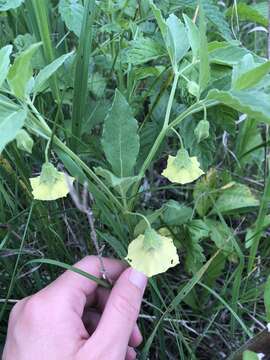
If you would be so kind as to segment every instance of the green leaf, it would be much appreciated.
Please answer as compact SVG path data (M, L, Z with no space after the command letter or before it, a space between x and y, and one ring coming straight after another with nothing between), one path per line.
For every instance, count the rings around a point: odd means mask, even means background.
M246 114L251 117L255 119L270 124L270 95L266 93L260 92L256 90L242 91L234 91L236 90L229 91L225 91L211 90L208 95L208 98L217 100L222 103L233 108L238 111Z
M25 110L18 108L17 110L16 108L12 109L8 104L2 104L2 102L1 101L0 108L0 135L1 133L0 140L0 153L2 152L5 147L9 142L13 141L20 130L23 127L25 119L27 114Z
M130 64L137 65L145 63L158 58L165 55L166 53L164 48L156 41L150 38L142 38L131 41L130 44L125 53L126 61Z
M171 14L166 21L166 24L168 28L166 43L169 53L173 67L176 71L177 65L187 53L190 47L189 41L186 30L184 24L180 20L180 19L173 14Z
M206 23L204 11L201 2L199 2L200 8L199 26L200 38L199 59L200 59L199 68L199 83L200 93L204 92L203 91L207 86L210 79L210 67L208 49L208 44L206 34Z
M68 29L69 30L73 32L79 37L80 35L83 18L84 8L80 1L76 0L60 0L59 5L59 11L62 19L65 23L65 24Z
M257 353L254 352L249 350L245 350L247 351L244 351L243 356L243 360L258 360L260 359Z
M120 178L111 173L109 170L104 169L101 167L96 167L98 168L94 168L96 174L104 178L106 183L109 187L113 187L120 195L125 195L131 186L137 181L138 181L138 176Z
M164 204L163 207L164 210L163 217L164 222L168 225L174 226L179 225L177 226L187 223L190 219L191 217L193 212L192 208L186 206L177 202L178 201L172 200L170 200Z
M138 127L137 122L134 118L130 107L123 95L117 90L116 90L113 104L104 122L104 125L102 139L102 144L107 160L111 164L113 172L120 177L126 177L132 175L134 166L136 161L139 150L139 138L137 133Z
M196 60L197 59L199 58L200 40L200 33L198 28L193 22L187 15L183 14L183 16L185 23L187 31L187 33L190 45L191 45L193 56Z
M203 248L200 243L200 240L208 236L209 231L207 227L202 220L192 220L187 226L188 233L188 237L187 241L184 246L187 252L185 259L185 267L188 272L195 273L201 268L206 259L203 250Z
M218 249L220 249L229 254L233 252L234 247L233 242L233 234L231 229L227 226L226 227L223 223L211 219L207 219L206 218L205 223L208 227L211 240L214 242Z
M16 138L17 147L21 150L25 151L29 153L32 153L32 148L34 143L33 140L29 134L23 129L22 129L17 133Z
M250 5L243 3L238 3L237 6L237 15L239 18L239 20L244 21L253 22L260 25L267 27L268 25L268 20L267 13L265 14L260 7L255 5L265 5L263 4ZM231 17L232 16L234 11L235 11L233 7L230 7L226 13L227 17Z
M25 0L0 0L0 11L7 11L11 9L14 9L20 6L24 1Z
M177 71L177 65L180 60L185 56L188 51L190 46L188 36L184 25L176 15L171 14L165 22L165 20L162 15L160 9L158 9L152 0L150 0L151 7L159 27L170 58L174 71Z
M265 284L264 295L264 302L266 313L266 319L269 324L270 322L270 275L269 275Z
M222 8L218 6L218 2L215 0L202 0L202 2L205 14L210 21L217 29L221 36L225 39L230 41L232 38L232 33L229 25L225 18L224 12L220 10Z
M213 206L211 197L215 198L216 194L215 189L216 189L217 181L217 172L214 170L210 170L206 175L206 176L197 181L194 187L193 196L194 200L195 208L197 212L201 217L205 216L212 207Z
M63 55L58 58L41 70L38 74L35 79L33 91L35 93L41 92L44 88L48 79L55 73L58 69L74 52L73 51L71 52Z
M238 70L237 72L234 68L234 70L233 75L234 73L234 80L232 85L233 89L238 90L242 90L247 89L253 87L257 84L269 73L270 69L270 61L265 62L264 64L258 65L256 66L254 62L253 58L251 54L248 54L239 62L246 65L240 65L236 66ZM246 67L248 71L241 73L243 69ZM252 68L250 70L250 67L254 67Z
M246 54L251 54L251 52L245 48L244 47L240 47L238 43L234 44L236 43L231 44L226 42L212 42L214 43L209 44L209 58L211 63L216 63L216 64L232 66L237 64ZM264 62L264 59L261 58L253 54L254 58L257 62Z
M8 75L8 81L11 88L14 93L18 98L22 99L25 97L28 83L32 76L32 69L31 60L34 54L39 47L43 43L37 43L32 45L26 50L21 53L15 60L13 64L10 68Z
M249 208L255 207L259 206L259 202L252 193L250 189L245 185L237 183L228 188L222 191L221 195L217 199L215 203L214 212L219 212L223 214L234 213L234 212L239 213L239 209L243 211Z
M12 47L11 45L7 45L0 50L0 87L1 87L8 74L10 62L10 55L12 51Z
M161 10L158 8L157 7L152 0L149 0L150 6L151 4L152 11L158 24L160 30L163 38L165 42L166 46L167 46L166 42L168 29L167 26L166 22L162 15Z

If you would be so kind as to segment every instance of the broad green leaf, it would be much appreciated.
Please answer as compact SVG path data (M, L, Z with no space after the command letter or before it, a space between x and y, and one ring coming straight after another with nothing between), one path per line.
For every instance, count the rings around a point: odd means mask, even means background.
M236 43L237 44L232 44L224 42L218 43L220 42L215 42L210 44L209 45L209 58L211 63L216 63L216 64L232 66L237 64L246 54L250 54L252 52L243 47L240 47L240 44ZM252 54L256 62L260 63L259 62L263 63L264 59L261 58L253 54Z
M20 6L24 1L25 0L0 0L0 11L7 11L11 9L14 9Z
M188 238L184 245L187 252L185 259L185 267L188 273L194 273L199 270L202 266L206 259L204 253L203 248L200 243L200 240L208 236L209 230L208 228L202 220L191 220L187 225L188 234Z
M269 324L270 322L270 277L269 275L265 284L264 295L264 302L266 313L266 319Z
M244 350L243 356L243 360L258 360L262 359L258 356L258 354L252 351L248 350L246 350L245 352Z
M177 65L181 60L187 53L190 47L189 41L186 30L184 24L180 20L180 19L173 14L171 14L166 21L166 24L168 28L167 39L166 43L173 66L176 71Z
M1 101L0 108L0 135L1 133L0 140L0 153L2 152L5 147L9 142L13 141L20 130L23 127L25 119L27 114L25 110L18 108L19 109L14 109L10 108L8 104L7 105L3 105Z
M232 85L234 88L234 85L238 79L239 78L250 70L256 67L256 66L253 55L250 53L243 56L243 57L238 63L233 66L232 77Z
M33 140L29 134L24 129L20 129L16 136L16 141L17 147L21 150L25 151L29 153L32 153L32 148L34 143Z
M158 58L165 55L167 50L163 47L156 41L150 38L140 38L135 40L131 41L129 46L125 53L125 57L127 62L128 63L136 65L142 64Z
M173 14L170 15L166 21L165 20L162 15L160 9L158 9L152 0L150 0L151 7L160 30L164 41L167 48L168 54L169 54L174 71L177 71L177 65L180 60L185 56L188 51L190 46L188 36L184 24Z
M221 36L225 39L230 41L232 40L232 36L231 27L228 23L225 18L224 12L222 11L222 7L218 6L218 1L214 0L202 0L203 7L204 9L205 15L210 22L216 27ZM197 5L198 1L199 0L195 0L195 4Z
M110 164L115 175L119 177L127 177L133 174L133 170L139 150L139 138L137 132L138 127L136 119L134 119L131 109L124 96L117 90L116 90L113 104L104 122L102 141L103 148L107 159Z
M1 87L8 74L10 62L10 55L12 51L12 47L11 45L7 45L0 50L0 87Z
M23 99L25 96L28 83L32 76L32 69L31 60L34 54L39 47L43 43L37 43L32 45L26 50L21 53L15 60L13 64L10 68L8 75L8 81L11 88L14 93L18 98Z
M208 237L209 233L209 228L206 223L203 220L197 219L193 220L191 220L187 225L189 232L192 236L192 237L198 241L204 238Z
M35 79L33 91L35 93L41 92L44 88L44 84L45 86L47 81L58 69L74 52L73 51L71 52L63 55L58 58L41 70L38 74Z
M192 49L193 57L197 59L199 58L200 40L200 33L198 27L193 22L187 15L183 14L183 16L187 30L188 39Z
M270 124L270 95L265 93L254 90L242 91L234 91L236 90L229 91L225 91L211 90L208 95L208 99L214 99L238 111L246 114L255 120L264 122Z
M163 41L166 41L168 30L166 22L162 15L161 10L156 6L152 0L149 0L149 2L151 6L153 13L157 22L163 38L165 40ZM167 46L166 42L165 42L166 45Z
M209 230L209 234L212 241L214 242L218 249L220 249L229 254L233 252L234 247L233 242L233 234L231 229L220 222L211 219L207 219L206 218L205 223Z
M248 54L241 60L240 65L236 66L237 70L234 67L233 76L233 82L232 87L236 90L242 90L247 89L253 87L257 84L269 73L270 69L270 61L265 62L265 63L260 65L256 65L251 54ZM246 68L247 71L242 71Z
M216 190L217 180L217 171L210 169L207 174L198 181L196 183L194 187L193 195L195 208L198 214L202 217L206 215L211 208L212 208L213 204L212 198L214 198L215 200L216 195L215 188Z
M267 27L268 25L268 20L267 11L266 14L265 14L258 5L265 5L263 4L256 4L255 6L250 4L246 4L242 2L237 4L237 15L239 18L239 20L244 21L253 22L260 25ZM231 17L234 11L235 11L233 7L230 7L227 12L227 17Z
M214 212L219 212L223 214L234 213L234 212L239 213L240 210L244 211L248 208L256 207L259 206L259 202L246 185L235 183L230 187L222 191L222 192L215 202Z
M121 196L125 195L131 186L137 181L138 181L138 177L134 176L132 177L128 177L120 178L111 173L109 170L104 169L101 167L96 167L98 168L94 168L96 174L104 178L104 179L106 183L109 187L113 187Z
M59 5L59 11L62 19L65 23L65 24L68 29L69 30L73 32L79 37L80 35L83 18L84 8L81 2L82 1L74 0L60 0Z
M163 205L164 212L163 214L163 218L164 222L168 225L174 226L178 225L178 226L186 223L190 220L193 212L192 208L186 206L177 202L177 201L173 200L169 200L168 202Z
M208 49L208 44L206 34L206 23L204 11L202 6L202 2L200 1L199 3L200 7L199 26L200 38L199 59L200 60L199 67L199 83L200 93L204 92L203 91L207 86L210 79L210 67Z

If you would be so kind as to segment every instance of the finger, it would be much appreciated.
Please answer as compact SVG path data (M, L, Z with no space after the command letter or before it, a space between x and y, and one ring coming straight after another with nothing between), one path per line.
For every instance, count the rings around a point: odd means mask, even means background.
M137 319L139 312L144 291L147 283L147 279L145 275L131 268L129 268L121 274L112 290L98 326L93 336L96 340L104 342L108 341L113 344L117 343L118 345L117 349L118 353L117 354L119 359L124 358L127 350L129 340Z
M128 347L128 348L125 360L135 360L137 355L135 350L131 347Z
M98 285L95 281L89 279L79 274L72 271L68 270L46 288L41 291L44 292L48 295L63 299L61 302L61 306L65 305L72 306L72 309L77 312L79 316L82 316L87 299L96 289ZM98 258L94 256L88 256L73 266L96 277L100 278L102 274L100 267L100 262ZM106 258L103 258L104 266L110 278L115 281L127 266L120 261Z
M97 327L101 318L101 313L97 311L94 309L89 309L83 313L83 321L84 325L88 332L90 336L93 334ZM129 342L129 346L134 347L138 347L141 343L143 339L140 331L137 324L135 324L135 326L130 337Z
M104 310L110 295L110 290L103 288L99 287L96 292L96 302L95 307L101 314ZM141 343L143 339L141 333L137 324L135 324L129 340L129 345L133 347L138 347Z

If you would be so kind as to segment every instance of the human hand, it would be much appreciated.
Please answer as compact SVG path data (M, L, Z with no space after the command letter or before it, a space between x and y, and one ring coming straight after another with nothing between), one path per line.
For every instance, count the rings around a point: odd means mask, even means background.
M10 317L7 338L3 356L3 360L61 360L132 360L136 358L135 348L141 343L142 337L136 323L139 312L144 291L147 281L146 276L131 268L126 269L125 265L120 261L104 258L104 264L109 276L115 283L112 290L98 287L96 283L72 271L67 271L52 283L34 295L19 301L12 310ZM100 264L97 257L91 256L85 258L74 266L95 276L100 277Z

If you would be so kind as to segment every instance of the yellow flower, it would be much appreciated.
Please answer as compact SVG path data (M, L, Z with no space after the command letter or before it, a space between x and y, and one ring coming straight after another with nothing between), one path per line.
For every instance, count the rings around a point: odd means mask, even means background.
M34 199L46 201L55 200L59 198L65 197L69 192L68 184L67 182L66 175L62 172L60 172L50 163L43 164L41 173L39 177L30 178L31 188L32 186L32 192ZM71 184L75 178L69 177Z
M185 184L190 183L194 181L200 177L204 173L200 167L200 163L198 162L197 157L190 157L188 153L185 149L180 149L177 154L176 157L172 156L168 157L167 165L166 169L162 173L162 175L172 182L176 183Z
M171 267L175 266L179 263L179 259L176 248L173 243L173 241L171 238L159 235L155 230L148 228L143 235L140 235L129 244L128 250L128 254L126 258L130 265L137 270L142 272L149 277L153 276L157 274L162 273L166 271Z

